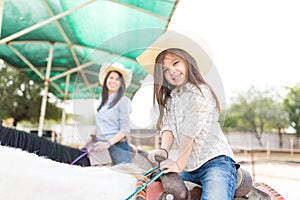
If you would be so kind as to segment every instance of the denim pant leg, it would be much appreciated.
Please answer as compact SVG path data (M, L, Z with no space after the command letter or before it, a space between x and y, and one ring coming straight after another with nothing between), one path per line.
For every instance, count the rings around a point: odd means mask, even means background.
M125 163L130 163L132 159L129 145L127 141L123 142L120 142L116 144L111 146L109 149L110 154L113 161L113 164L118 165L116 164Z
M199 168L191 172L184 172L180 174L183 179L189 181L202 185L202 193L201 200L233 200L235 191L237 175L234 161L230 157L226 156L219 156L209 161L203 165Z

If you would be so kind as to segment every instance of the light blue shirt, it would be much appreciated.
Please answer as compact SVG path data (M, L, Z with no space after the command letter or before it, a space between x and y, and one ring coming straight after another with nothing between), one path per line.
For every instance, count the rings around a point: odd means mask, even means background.
M119 131L122 131L126 133L130 133L130 114L132 110L131 106L131 102L129 98L125 96L121 96L123 97L111 108L108 107L116 96L116 92L115 94L110 95L107 102L105 104L96 114L96 127L97 131L96 135L98 140L107 140L111 138L116 135ZM98 107L101 103L102 97L99 98Z

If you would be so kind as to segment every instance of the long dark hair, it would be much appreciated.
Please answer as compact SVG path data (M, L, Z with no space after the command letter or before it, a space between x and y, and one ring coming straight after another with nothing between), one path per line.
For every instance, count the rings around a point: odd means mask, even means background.
M202 76L200 72L196 61L190 54L185 51L181 49L175 48L171 48L163 51L157 56L155 61L154 76L154 88L153 103L157 102L159 106L159 111L160 115L159 116L158 123L160 123L162 118L164 108L165 108L167 100L170 98L170 94L174 87L168 83L164 76L162 67L164 58L168 54L172 54L181 58L185 63L187 67L187 81L194 85L198 88L201 93L200 85L203 84L207 85L211 91L214 98L215 98L218 111L220 112L220 106L219 101L216 95L212 89Z
M113 107L121 98L124 94L126 90L126 88L125 81L123 76L120 72L113 70L111 71L109 71L106 76L102 87L102 99L101 103L97 109L98 112L104 105L108 99L109 93L109 91L106 84L109 76L112 72L116 72L119 76L121 85L119 89L118 90L116 98L112 101L111 105L109 105L109 108Z

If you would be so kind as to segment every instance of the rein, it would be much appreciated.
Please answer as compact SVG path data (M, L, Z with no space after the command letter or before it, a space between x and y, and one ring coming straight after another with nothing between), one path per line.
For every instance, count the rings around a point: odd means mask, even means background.
M156 171L158 170L158 171L152 178L147 181L142 183L132 194L125 199L125 200L129 200L136 196L137 195L150 185L153 182L157 179L162 175L163 175L166 170L160 170L160 163L165 159L159 156L155 156L155 160L158 162L157 166L151 169L142 176L146 177L150 175Z
M160 171L152 178L148 181L144 183L138 188L137 188L135 192L130 195L130 196L125 199L128 200L129 200L136 196L139 192L143 191L147 186L157 179L162 175L164 174L165 170L162 170Z
M82 158L88 154L88 153L93 152L94 152L94 149L91 149L90 151L86 149L84 149L80 150L80 151L84 152L76 158L71 164L72 165L73 165L77 162Z

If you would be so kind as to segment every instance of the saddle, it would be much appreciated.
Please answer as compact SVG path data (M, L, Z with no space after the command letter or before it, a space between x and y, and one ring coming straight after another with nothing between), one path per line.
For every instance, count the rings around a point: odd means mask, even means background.
M234 197L237 198L242 198L246 196L250 191L252 187L253 181L251 176L249 172L243 168L238 168L237 172L237 176L236 189ZM202 191L201 186L198 185L190 182L185 182L186 185L190 193L191 199L192 200L199 200L201 196Z
M250 192L252 185L253 181L251 176L249 172L243 168L238 168L237 173L237 179L235 195L236 198L240 198L245 196Z
M177 200L198 200L201 198L202 188L198 185L191 182L185 181L185 183L177 173L168 173L160 177L160 182L154 182L149 185L146 189L144 194L136 198L138 200L167 200L169 195L171 199L173 198ZM237 172L237 182L236 187L235 198L241 198L246 196L250 191L252 187L252 178L248 171L240 167Z

